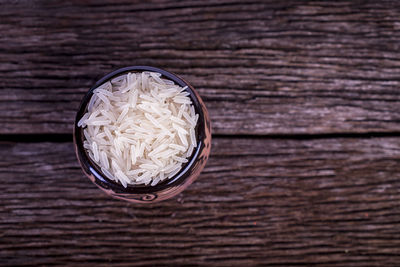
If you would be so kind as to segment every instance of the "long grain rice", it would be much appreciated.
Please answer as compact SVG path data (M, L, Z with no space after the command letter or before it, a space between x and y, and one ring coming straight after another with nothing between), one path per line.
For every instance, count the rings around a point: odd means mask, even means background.
M186 87L180 87L170 80L162 78L161 73L149 72L129 73L114 78L96 88L88 104L87 111L77 123L78 127L82 127L85 139L83 145L91 159L97 163L106 177L119 182L124 186L142 184L153 186L166 179L174 177L188 160L197 144L195 128L199 117L195 110Z

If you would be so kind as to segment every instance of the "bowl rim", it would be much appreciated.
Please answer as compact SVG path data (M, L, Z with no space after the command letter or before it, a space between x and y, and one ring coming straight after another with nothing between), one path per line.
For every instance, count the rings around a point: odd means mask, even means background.
M196 161L205 147L202 137L206 137L206 127L204 122L208 119L202 109L202 107L205 107L200 97L193 87L187 82L174 73L156 67L139 65L125 67L112 71L101 78L86 92L80 103L79 108L76 114L74 124L74 132L73 137L76 151L81 167L94 176L95 180L95 184L106 190L110 189L116 193L129 194L153 194L185 183L190 177L190 169L195 166ZM101 170L100 166L89 157L83 145L83 128L76 125L86 111L88 103L92 96L94 90L102 84L116 77L129 72L142 72L150 71L157 72L168 79L183 87L187 86L186 91L190 92L190 97L193 103L195 110L199 117L196 127L196 137L198 143L187 163L184 164L179 172L172 177L154 186L146 185L129 185L125 188L122 184L108 178Z

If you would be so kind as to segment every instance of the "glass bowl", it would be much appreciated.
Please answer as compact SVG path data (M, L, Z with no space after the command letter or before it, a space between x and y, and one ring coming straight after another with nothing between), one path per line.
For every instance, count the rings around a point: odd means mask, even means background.
M209 115L204 103L199 95L191 85L176 75L167 71L158 68L147 66L131 66L116 70L108 74L95 83L93 87L89 90L83 98L75 118L73 138L75 150L80 165L84 172L91 181L110 196L132 202L149 203L160 201L176 196L191 184L197 178L204 167L209 156L211 147L211 131ZM173 81L180 86L187 86L186 91L190 93L190 97L193 103L196 113L200 115L195 129L198 145L194 150L188 162L184 164L179 172L174 176L161 182L154 186L147 185L128 185L126 189L119 183L108 178L103 173L100 168L95 162L91 160L83 146L84 137L82 128L77 126L78 121L86 113L88 104L93 94L93 90L105 82L125 73L130 72L141 72L149 71L161 73L162 77Z

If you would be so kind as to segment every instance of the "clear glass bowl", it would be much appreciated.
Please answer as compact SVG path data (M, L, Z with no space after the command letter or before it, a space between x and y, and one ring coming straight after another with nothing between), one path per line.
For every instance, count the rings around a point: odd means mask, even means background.
M132 66L119 69L101 78L86 94L82 100L75 119L73 137L76 155L81 166L84 172L91 181L110 196L132 202L147 203L161 201L175 196L181 192L191 184L199 176L207 161L210 153L211 145L211 129L209 115L204 103L199 95L192 86L181 78L174 74L158 68L147 66ZM160 183L154 186L136 185L130 185L126 188L119 183L108 178L102 172L99 166L91 160L83 146L84 137L82 128L77 126L78 121L86 113L88 103L93 94L93 90L103 83L127 72L141 72L144 71L154 71L162 74L163 78L170 79L182 87L188 86L187 92L189 92L196 112L199 116L196 128L196 133L198 145L194 150L189 160L175 176Z

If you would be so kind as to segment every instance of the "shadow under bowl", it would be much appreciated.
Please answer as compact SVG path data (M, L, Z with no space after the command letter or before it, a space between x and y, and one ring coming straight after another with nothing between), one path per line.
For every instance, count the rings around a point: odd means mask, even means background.
M131 66L116 70L108 74L95 83L93 87L89 90L83 98L75 118L73 138L75 150L77 157L81 167L90 180L110 196L132 202L145 203L151 203L167 199L175 196L181 192L191 184L197 178L204 167L209 156L211 147L211 129L209 115L204 103L199 95L191 85L173 73L158 68L147 66ZM171 80L182 87L188 86L186 90L190 95L196 113L200 115L195 130L198 144L191 155L178 173L174 176L161 182L154 186L147 185L129 185L125 188L119 183L110 179L102 172L100 167L89 157L87 151L83 146L84 136L82 127L78 127L77 123L87 111L87 106L93 94L94 89L106 82L116 77L129 72L141 72L145 71L158 72L163 78Z

